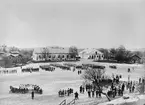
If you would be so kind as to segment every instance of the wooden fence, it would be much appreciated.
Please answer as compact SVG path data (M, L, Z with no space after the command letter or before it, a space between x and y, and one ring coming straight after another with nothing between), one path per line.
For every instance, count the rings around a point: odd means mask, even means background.
M59 105L75 105L75 99L74 99L68 103L66 103L66 99L62 101Z

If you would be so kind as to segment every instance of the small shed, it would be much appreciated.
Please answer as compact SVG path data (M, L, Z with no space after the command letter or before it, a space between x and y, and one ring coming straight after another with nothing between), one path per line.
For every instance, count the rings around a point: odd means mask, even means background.
M135 54L131 56L130 62L133 63L141 63L141 57Z

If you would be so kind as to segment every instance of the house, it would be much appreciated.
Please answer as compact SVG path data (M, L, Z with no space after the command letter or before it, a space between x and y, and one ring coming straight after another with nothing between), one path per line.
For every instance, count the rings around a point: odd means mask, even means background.
M80 53L79 51L79 56L84 59L93 59L94 61L103 60L104 58L104 54L103 53L96 49L86 49L82 50Z
M18 63L22 63L21 62L22 57L21 54L19 54L19 51L16 51L4 52L1 51L0 54L0 66L3 67L10 67L14 64Z
M32 57L33 61L59 61L72 60L71 56L69 52L69 48L57 47L47 47L45 48L38 48L34 49Z
M142 62L142 58L135 54L131 56L130 59L130 63L141 63Z
M22 56L19 51L10 51L8 56L8 60L9 59L14 63L21 63L22 57Z

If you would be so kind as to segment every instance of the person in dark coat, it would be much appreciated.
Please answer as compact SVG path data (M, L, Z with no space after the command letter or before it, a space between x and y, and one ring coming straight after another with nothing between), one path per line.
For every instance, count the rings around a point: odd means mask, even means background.
M80 86L80 93L82 93L82 86Z
M88 95L89 99L91 97L91 93L89 89L88 91Z
M78 95L80 95L76 92L74 93L75 95L75 99L79 99Z
M139 78L139 85L141 82L141 78Z
M114 88L114 86L112 82L111 89L112 91Z
M34 91L32 91L31 96L33 100L34 98Z
M99 91L97 89L96 92L96 98L98 98Z
M123 82L122 87L122 92L124 92L124 91L125 86Z
M92 97L94 97L94 90L92 90Z
M82 87L82 93L84 93L85 89L86 88Z
M129 87L129 91L131 94L132 90L132 86Z
M101 91L99 91L99 98L101 98Z
M132 88L132 92L134 92L135 86L133 84Z

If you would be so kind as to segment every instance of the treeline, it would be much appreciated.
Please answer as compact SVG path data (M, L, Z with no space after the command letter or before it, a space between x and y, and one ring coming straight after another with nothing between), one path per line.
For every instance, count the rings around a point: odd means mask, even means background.
M143 58L145 56L145 52L141 51L132 51L128 50L123 46L122 45L117 48L112 48L108 49L100 48L99 51L101 51L104 55L104 59L108 61L115 61L121 63L129 63L131 60L133 55L137 55L138 57Z

